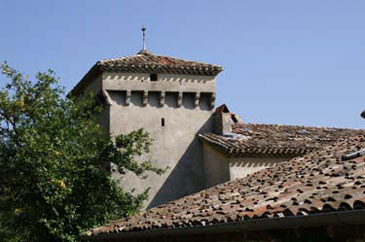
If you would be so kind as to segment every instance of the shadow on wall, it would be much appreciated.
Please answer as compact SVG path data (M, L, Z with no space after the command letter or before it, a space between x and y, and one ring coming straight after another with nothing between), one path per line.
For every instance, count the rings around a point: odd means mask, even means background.
M128 106L126 100L126 91L107 91L111 99L115 104L123 106ZM161 108L160 100L161 96L161 91L148 91L148 104L150 107ZM183 107L190 110L193 110L197 108L194 103L195 101L195 93L190 93L186 92L188 93L183 93L182 104ZM200 109L206 111L210 110L210 101L212 97L212 93L201 93L198 104ZM165 100L165 104L169 107L174 108L178 108L178 92L166 92ZM143 91L131 91L131 98L130 103L138 107L143 107Z
M153 198L147 208L148 209L185 196L199 191L205 188L204 171L203 148L201 142L196 136L195 138L188 147L159 190ZM211 116L204 124L197 133L210 132L214 129L213 124L214 118L213 113Z

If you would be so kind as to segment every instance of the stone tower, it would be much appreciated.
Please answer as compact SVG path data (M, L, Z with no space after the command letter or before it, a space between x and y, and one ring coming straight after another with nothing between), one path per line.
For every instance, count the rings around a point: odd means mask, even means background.
M136 129L143 128L148 131L153 139L153 144L147 158L159 167L171 167L164 175L149 174L148 179L142 180L131 174L124 175L123 185L130 189L135 188L138 192L150 186L148 207L153 207L200 190L205 187L204 180L203 153L201 144L197 137L197 133L213 131L214 127L212 115L214 111L215 99L215 89L216 75L223 70L220 66L179 59L165 56L155 55L150 52L144 47L138 54L121 58L117 58L98 61L74 88L71 93L76 96L90 91L102 97L106 104L101 119L102 126L112 135L129 132Z

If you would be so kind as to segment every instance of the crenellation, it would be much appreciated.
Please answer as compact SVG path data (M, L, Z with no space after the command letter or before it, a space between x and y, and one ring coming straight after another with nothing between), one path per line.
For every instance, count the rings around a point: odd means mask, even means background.
M201 110L209 110L213 109L211 107L210 101L212 93L202 92L201 94L200 92L200 97L199 106Z
M149 91L145 90L143 92L143 107L147 106L148 100L148 92Z
M166 103L168 107L178 108L182 107L190 109L200 108L202 110L210 110L214 107L214 103L212 105L212 101L214 102L214 93L200 92L193 93L189 92L171 92L159 91L135 90L126 90L112 91L108 90L102 95L105 97L107 105L112 105L112 104L124 106L130 106L131 103L134 106L146 107L147 105L160 108L165 106Z
M131 103L135 106L143 107L143 91L132 91L131 99Z
M131 101L131 92L132 91L128 90L126 92L126 97L125 102L126 106L129 106Z
M160 107L163 107L165 103L165 93L166 92L162 91L160 93Z
M111 100L112 105L115 104L115 105L126 106L126 91L110 91L106 90L107 93Z
M177 107L181 107L182 105L183 94L184 93L180 92L178 93L177 106Z
M199 106L200 98L200 94L201 96L200 92L196 92L195 95L194 106L197 107Z
M184 91L183 96L182 106L187 109L193 109L196 107L194 106L195 100L195 93L189 92L185 92Z
M176 92L166 92L165 100L165 104L167 107L176 109L177 107L178 93Z
M160 106L160 92L152 91L153 92L148 92L148 105L146 106L151 107L159 108Z
M211 94L211 98L210 107L212 110L215 106L216 94L215 92Z
M111 106L112 104L111 98L110 97L108 93L105 89L102 89L101 91L102 95L104 98L107 106Z

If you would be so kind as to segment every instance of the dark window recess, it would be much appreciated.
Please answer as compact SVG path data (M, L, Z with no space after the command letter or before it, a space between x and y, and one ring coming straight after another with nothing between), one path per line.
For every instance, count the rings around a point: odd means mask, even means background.
M165 125L165 119L163 117L161 120L161 126L164 127Z
M158 75L154 73L153 73L151 74L150 75L150 81L157 81L158 77Z

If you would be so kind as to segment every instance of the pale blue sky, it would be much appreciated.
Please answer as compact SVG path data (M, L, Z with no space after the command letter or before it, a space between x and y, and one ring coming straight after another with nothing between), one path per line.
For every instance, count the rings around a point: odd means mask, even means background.
M239 0L235 1L211 0L202 1L192 0L177 1L171 0L158 1L66 0L61 1L39 0L0 0L0 62L7 60L11 65L24 72L33 74L38 70L54 69L61 78L61 84L70 90L97 60L134 54L141 49L141 25L146 24L147 30L148 47L153 53L223 65L224 71L217 77L217 104L226 103L232 111L240 114L244 122L291 124L365 128L365 121L358 116L365 107L364 93L365 81L365 0L288 0L284 1L266 0Z

